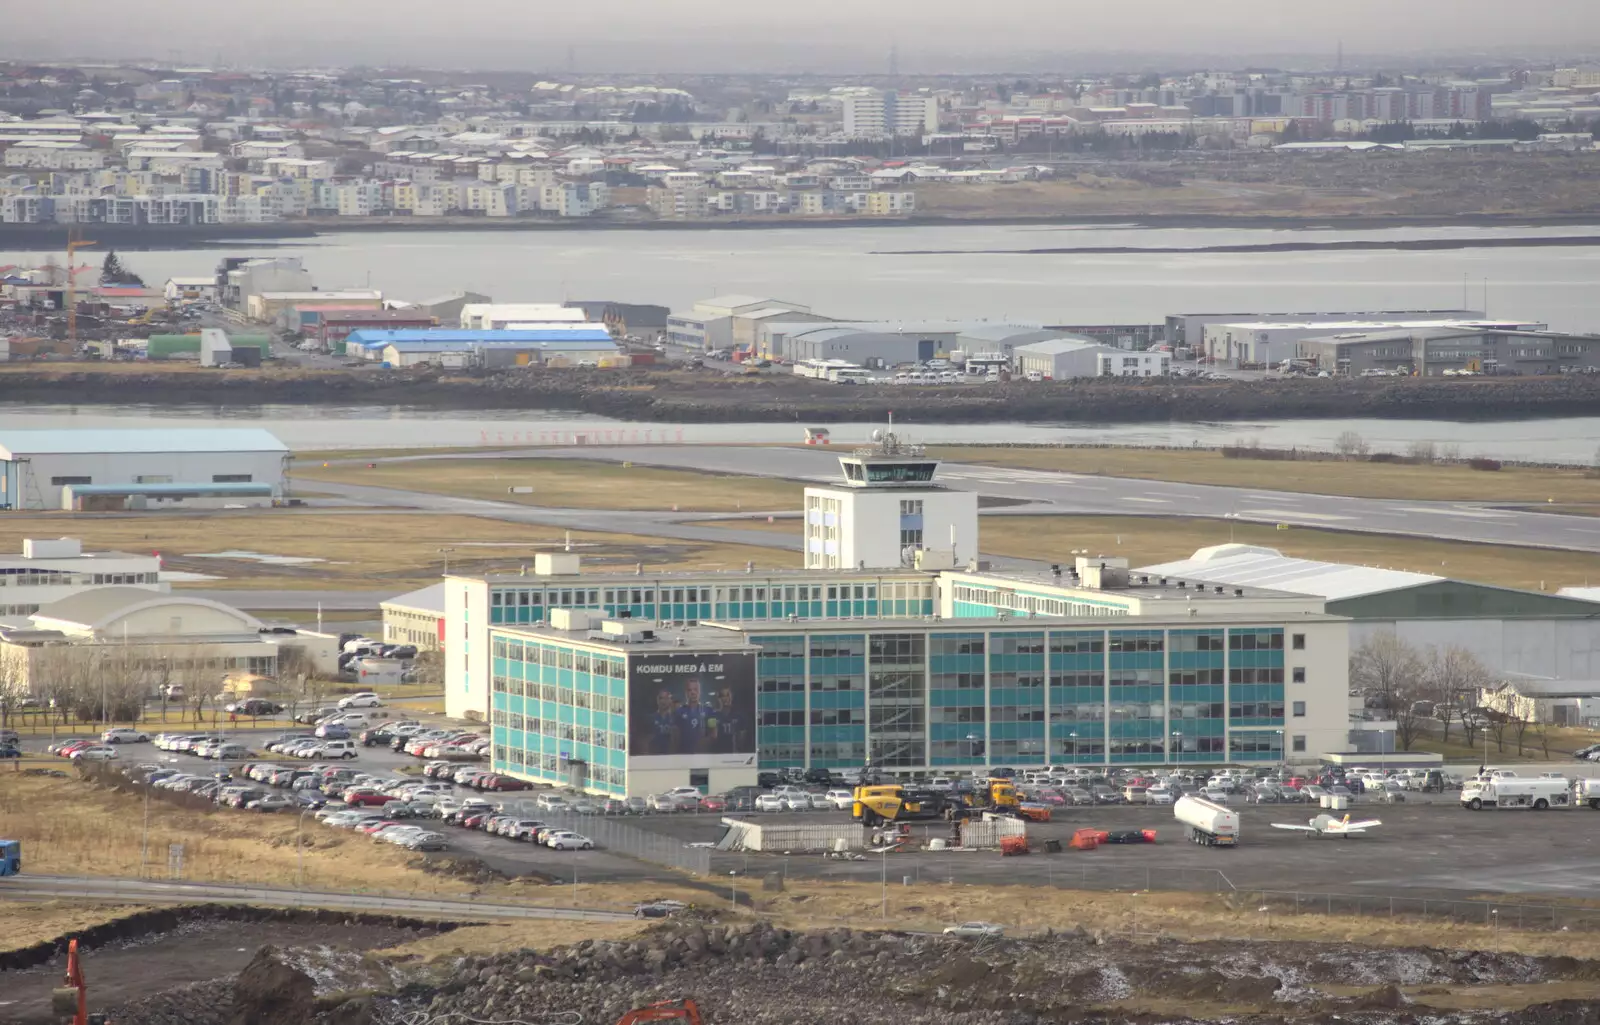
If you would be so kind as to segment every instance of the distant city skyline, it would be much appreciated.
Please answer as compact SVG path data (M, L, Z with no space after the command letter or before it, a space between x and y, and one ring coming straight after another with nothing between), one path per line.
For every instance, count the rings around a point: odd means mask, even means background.
M1071 0L1016 0L1000 8L979 11L955 0L921 0L910 18L878 18L843 0L816 0L802 10L739 8L693 0L648 5L641 0L595 0L580 6L531 7L508 0L480 0L468 8L472 18L441 26L437 6L412 0L279 0L270 19L246 19L238 10L192 0L163 0L160 19L130 18L124 6L99 0L21 10L19 0L0 0L8 28L0 39L0 56L13 59L110 59L139 57L177 63L292 66L374 64L502 70L683 72L886 73L892 51L901 74L1106 66L1119 59L1134 68L1155 57L1179 67L1198 63L1236 66L1261 60L1326 57L1330 68L1342 43L1347 65L1361 64L1367 55L1469 58L1494 54L1600 51L1600 7L1559 0L1529 0L1513 6L1494 0L1344 0L1334 20L1323 9L1285 5L1275 0L1150 0L1134 7L1080 4Z

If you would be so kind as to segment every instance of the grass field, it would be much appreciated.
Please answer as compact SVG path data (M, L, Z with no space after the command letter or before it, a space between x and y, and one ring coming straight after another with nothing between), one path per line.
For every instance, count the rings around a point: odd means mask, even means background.
M1378 534L1363 534L1295 527L1281 531L1269 525L1230 521L1165 517L1121 517L992 515L981 518L981 550L988 555L1070 562L1073 549L1086 549L1096 554L1125 555L1135 567L1188 558L1197 548L1232 542L1270 547L1293 557L1413 571L1504 586L1554 592L1557 588L1600 582L1600 554L1487 545ZM799 527L792 521L741 520L716 524L741 529L794 533Z
M0 550L20 550L22 538L69 535L83 539L88 550L160 551L168 568L216 575L225 578L186 585L201 588L311 589L330 588L403 590L436 582L448 559L452 572L516 571L540 552L560 551L570 535L564 531L464 515L379 512L354 516L306 510L275 509L182 513L116 513L94 514L17 513L0 520ZM797 566L800 554L740 545L721 545L572 530L570 539L589 567L671 566L682 569L742 569L748 560L765 567ZM232 550L324 560L285 566L233 559L193 558L197 554Z
M1552 499L1569 507L1600 506L1600 477L1583 470L1510 466L1497 472L1478 471L1456 464L1416 465L1350 462L1335 460L1293 462L1226 458L1217 450L1172 451L1129 448L1013 448L997 446L939 446L929 451L948 461L1188 483L1360 497L1452 501L1505 502L1526 505Z
M1288 556L1427 573L1509 587L1550 591L1600 580L1600 555L1474 544L1385 535L1345 533L1295 527L1283 531L1267 525L1194 519L1145 517L989 516L982 520L981 539L984 553L1067 562L1072 549L1086 549L1096 554L1125 555L1135 567L1187 558L1198 548L1232 541L1275 548Z
M681 510L710 512L798 510L802 503L803 484L761 478L713 475L612 463L550 459L442 459L413 462L323 466L297 462L293 470L294 481L314 485L319 480L385 487L554 508L600 508L622 510ZM509 487L533 487L530 494L510 494Z
M5 920L5 929L0 931L0 952L16 950L72 932L146 910L143 906L116 904L85 903L74 900L57 901L21 901L4 903L0 916Z

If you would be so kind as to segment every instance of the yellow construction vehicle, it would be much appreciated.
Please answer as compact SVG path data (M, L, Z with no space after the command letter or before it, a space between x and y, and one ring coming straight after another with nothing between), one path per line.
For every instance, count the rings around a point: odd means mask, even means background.
M856 787L853 794L852 818L866 825L875 826L884 822L940 818L948 804L940 794L923 791L911 791L898 784L879 785L864 785Z
M963 794L958 803L954 803L943 812L946 819L965 818L975 813L984 812L1021 817L1034 817L1023 815L1022 804L1015 785L1009 778L992 777L984 780L975 780L973 789Z

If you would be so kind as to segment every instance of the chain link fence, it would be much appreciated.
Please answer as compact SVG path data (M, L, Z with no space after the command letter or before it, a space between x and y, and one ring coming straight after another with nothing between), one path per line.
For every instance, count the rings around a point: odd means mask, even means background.
M672 836L639 828L622 817L574 814L569 811L539 809L533 800L503 801L507 814L513 814L540 821L558 830L569 830L590 839L597 848L628 856L651 864L702 877L711 874L711 850L705 847L687 846L684 840Z

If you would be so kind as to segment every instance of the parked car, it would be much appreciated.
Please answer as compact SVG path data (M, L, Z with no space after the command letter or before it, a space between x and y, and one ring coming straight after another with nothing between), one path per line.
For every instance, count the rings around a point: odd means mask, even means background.
M830 807L836 810L851 810L854 800L852 790L843 788L829 789L823 796Z
M286 794L266 794L256 798L245 805L246 809L266 813L274 812L295 807L297 802Z
M961 923L955 926L947 927L942 931L946 935L955 936L963 938L989 938L1002 936L1005 928L1000 924L977 921Z
M105 744L138 743L149 743L151 738L147 733L136 729L125 727L117 727L106 730L101 736L101 741Z
M375 692L362 692L341 698L338 702L338 709L374 708L382 706L382 700Z
M283 711L283 706L277 703L264 698L250 698L225 705L224 711L236 715L260 716L273 715Z
M87 745L73 749L69 756L70 760L83 762L96 761L105 761L114 760L119 756L116 747L96 745Z
M571 831L559 830L551 833L543 842L547 847L557 850L588 850L593 848L594 844L590 839Z
M766 793L758 796L754 803L756 812L777 812L785 809L785 797L774 793Z
M317 726L314 732L316 737L331 740L345 740L351 737L350 730L345 725L336 723L328 723Z

